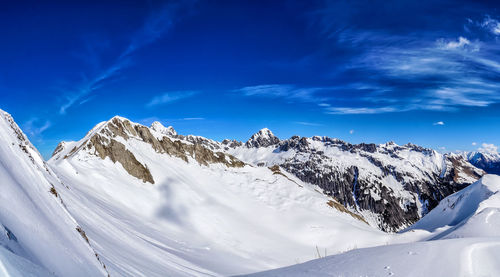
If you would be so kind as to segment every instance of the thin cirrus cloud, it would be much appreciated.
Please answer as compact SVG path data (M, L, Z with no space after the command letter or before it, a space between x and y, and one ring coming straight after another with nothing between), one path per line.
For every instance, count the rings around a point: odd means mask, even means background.
M23 130L33 139L39 139L43 132L50 128L53 124L49 121L43 121L38 118L32 118L23 124Z
M172 91L170 92L166 92L160 95L154 97L151 101L146 104L147 107L152 107L160 105L166 104L177 101L183 99L192 97L199 93L199 91ZM185 120L195 120L200 118L189 118Z
M131 56L140 49L148 45L153 43L159 39L174 25L175 21L180 15L180 9L188 5L192 5L195 1L182 1L178 2L171 2L158 11L150 15L146 20L142 28L133 35L129 44L111 65L107 66L93 74L92 77L87 77L88 74L83 74L82 79L76 87L59 89L70 92L64 96L65 100L60 107L59 114L65 114L68 109L76 104L87 102L91 94L104 86L120 77L122 71L132 64ZM93 53L89 59L99 61L97 53Z
M482 40L460 36L456 38L445 38L430 33L420 40L410 35L393 35L380 32L348 29L337 32L331 39L335 39L337 44L342 47L360 49L360 52L352 56L348 63L338 65L335 72L339 75L360 76L354 84L351 79L345 83L339 82L337 86L323 87L299 87L289 84L282 85L276 84L252 86L234 90L250 97L264 97L282 98L289 102L296 101L315 103L327 114L372 114L413 111L417 110L438 111L456 111L466 107L486 107L500 102L500 46L496 32L498 21L490 18L480 22L469 22L468 35L473 36L486 32L494 37L487 37ZM339 94L350 92L349 101L339 101Z
M355 106L330 107L326 111L335 113L360 114L399 112L418 110L454 111L464 107L483 107L500 102L500 82L500 55L499 34L495 31L499 22L488 17L483 23L470 21L467 35L476 38L472 39L462 36L455 38L443 38L441 32L430 32L423 34L395 35L373 30L356 30L350 29L338 31L333 37L340 45L361 49L341 71L347 74L355 74L362 77L367 87L373 87L372 93L377 97L364 97L357 102ZM485 37L485 32L495 35Z
M280 98L284 99L290 102L313 102L327 100L326 98L320 96L321 92L327 91L332 88L326 87L299 87L294 85L288 84L266 84L264 85L248 86L241 88L233 90L233 92L241 94L245 96L252 97L257 97Z
M443 126L446 124L442 121L439 121L432 124L435 126Z
M293 123L295 123L301 125L314 127L323 126L323 124L316 123L310 122L301 121L297 121Z
M338 27L332 16L337 14L323 11L315 14L320 18L319 32L336 50L343 49L352 55L341 64L332 63L332 79L336 80L336 85L327 87L301 87L291 84L269 84L246 87L235 90L249 97L265 97L280 98L288 102L298 101L317 104L321 111L327 114L372 114L417 111L436 111L447 112L456 111L468 107L486 107L500 102L500 21L488 15L476 21L463 17L464 26L462 33L446 36L446 31L437 29L395 33L389 33L380 29L370 29L369 23L364 27ZM345 100L347 93L349 99Z

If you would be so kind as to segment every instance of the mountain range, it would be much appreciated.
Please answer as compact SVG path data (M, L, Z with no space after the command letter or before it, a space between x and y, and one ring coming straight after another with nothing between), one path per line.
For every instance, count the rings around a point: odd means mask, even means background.
M305 274L316 262L319 268L334 267L331 272L343 272L338 266L358 255L365 265L357 273L369 275L370 256L388 251L387 259L392 259L402 267L404 262L394 258L400 252L422 252L422 243L432 244L429 251L438 254L445 239L471 237L460 241L456 247L479 249L482 256L499 251L495 224L499 223L496 194L500 182L494 174L495 158L481 153L444 154L412 144L400 145L390 142L383 144L353 144L334 138L316 136L281 139L265 128L254 134L248 141L224 140L220 142L194 135L180 135L174 129L155 122L148 127L118 116L98 124L79 141L60 142L49 161L44 161L10 115L0 111L0 178L3 184L0 206L0 269L11 275L55 276L210 276L246 274L287 266L334 254L340 254L281 271L263 272L263 276L286 276ZM469 267L476 273L500 272L487 258L485 268ZM471 246L489 243L494 246L480 249ZM316 275L327 275L319 270Z

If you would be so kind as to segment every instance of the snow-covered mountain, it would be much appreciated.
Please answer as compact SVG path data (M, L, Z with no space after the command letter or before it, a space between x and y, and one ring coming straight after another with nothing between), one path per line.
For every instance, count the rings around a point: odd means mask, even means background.
M500 154L496 150L490 151L484 151L486 150L479 151L465 152L461 154L464 157L472 164L477 167L484 170L486 172L492 174L500 174Z
M103 263L99 259L99 255L88 242L85 231L66 209L64 199L59 192L70 189L62 183L48 166L9 114L0 109L0 276L63 276L104 276L108 274Z
M353 145L339 140L323 137L279 139L268 129L261 130L244 143L233 140L216 141L193 135L184 136L158 122L147 127L118 116L97 125L80 140L60 143L46 164L9 115L3 113L0 128L0 179L9 193L0 196L0 232L0 263L13 275L99 276L108 274L112 276L212 276L244 274L300 263L320 256L341 253L353 249L399 243L409 243L437 237L441 233L423 228L396 234L381 231L405 229L425 214L443 198L475 181L483 172L474 167L459 155L445 155L410 144L402 146L390 143L380 145L366 144Z
M323 194L331 196L351 211L363 217L365 221L385 231L398 231L413 224L438 204L441 199L465 187L480 178L485 173L471 165L463 156L452 154L443 155L433 150L424 148L411 144L400 146L391 142L379 145L363 143L356 145L327 137L317 137L308 138L295 136L286 140L280 140L269 129L265 128L256 133L245 143L228 140L218 142L198 136L180 136L171 126L167 128L155 121L150 128L137 124L139 139L150 143L157 152L177 156L181 155L172 150L175 143L199 162L205 165L209 163L234 163L241 167L244 163L258 167L267 167L278 166L303 181L318 186ZM96 150L101 158L108 156L112 160L129 158L109 156L114 152L107 149L124 148L113 140L102 149L101 144L91 130L84 146L81 142L65 147L66 151L56 150L53 160L60 160L62 156L70 156L80 148L97 145ZM147 169L148 164L142 165L135 161L125 161L124 165L132 175L154 183ZM107 136L115 134L127 140L127 135L123 132L126 128L135 135L129 122L122 127L109 127L125 129L107 131ZM156 139L144 137L149 131L155 133ZM204 161L208 157L212 157L211 150L221 157ZM123 118L116 117L111 120L131 122ZM203 149L210 151L203 154L195 152ZM180 145L188 145L190 149L185 149ZM182 159L187 160L187 156L182 153ZM63 143L58 148L63 148Z
M267 129L263 129L251 137L245 145L233 143L224 147L225 151L246 162L258 166L271 166L278 165L305 182L319 186L326 195L331 195L345 206L360 213L368 222L386 231L397 231L414 223L438 204L440 200L476 181L484 172L476 168L459 155L450 154L444 155L432 150L409 144L401 146L391 142L379 145L362 143L355 145L336 139L315 136L310 138L295 136L286 140L280 140Z
M317 137L308 138L295 136L286 140L280 140L269 129L265 128L254 134L246 143L226 139L220 143L203 137L177 135L175 131L169 131L166 135L174 139L204 146L211 150L229 154L250 165L261 167L279 166L303 181L318 186L323 193L333 197L350 210L361 215L369 223L385 231L398 231L414 223L438 204L440 200L476 181L484 172L471 165L463 156L454 154L441 154L433 150L424 148L411 144L400 146L391 142L379 145L371 144L363 144L354 145L340 140L327 137ZM152 129L166 128L154 122Z
M250 165L225 152L213 150L224 145L201 137L173 135L157 123L149 128L120 117L98 124L80 141L61 144L49 164L71 189L61 192L69 211L85 229L91 243L100 254L112 276L201 276L243 274L288 265L315 258L317 246L328 253L336 253L357 247L361 247L414 240L405 236L387 234L368 225L359 214L351 212L331 197L320 192L319 187L306 183L279 167L259 167Z
M500 266L498 262L500 255L500 176L492 175L486 175L481 180L462 190L445 198L439 205L421 220L408 229L406 233L416 232L422 229L429 231L431 235L426 241L353 250L343 254L331 256L302 264L256 274L251 276L271 276L275 277L284 276L379 276L500 276Z

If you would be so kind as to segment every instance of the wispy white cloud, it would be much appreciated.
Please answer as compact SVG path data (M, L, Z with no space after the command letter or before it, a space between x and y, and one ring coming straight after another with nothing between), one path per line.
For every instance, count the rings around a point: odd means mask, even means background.
M245 96L263 97L276 98L281 98L285 99L289 101L312 102L323 101L328 99L319 95L320 92L333 89L328 87L298 87L294 85L288 84L266 84L264 85L249 86L234 90L232 91L234 92L243 94Z
M311 122L298 121L294 122L294 123L301 125L308 126L323 126L323 124L315 123Z
M492 16L486 15L482 22L477 22L477 26L478 25L495 35L500 35L500 21L491 17Z
M179 14L181 6L191 5L196 1L182 1L176 2L174 1L167 4L162 8L152 13L146 20L142 28L133 35L129 44L111 65L97 70L97 74L91 74L91 78L87 76L90 74L83 74L82 80L76 87L65 89L64 103L60 106L59 113L64 115L68 109L78 103L84 103L90 100L90 98L81 101L81 99L88 96L105 85L119 77L122 71L131 65L131 56L140 49L148 45L153 43L162 37L173 25ZM99 63L98 56L92 49L92 54L89 60L93 60L95 65Z
M432 124L435 126L443 126L446 124L442 121L439 121Z
M477 150L489 153L498 153L498 147L495 145L494 144L482 143L482 146Z
M23 124L23 131L32 139L41 139L40 137L44 131L45 131L51 127L52 125L51 121L45 120L45 121L38 118L32 118Z
M199 93L199 91L170 91L172 92L167 92L160 95L154 97L146 106L149 107L165 104L177 101L182 99L191 97Z
M466 107L486 107L500 102L500 61L500 44L497 36L500 32L500 23L495 17L487 16L480 21L466 20L463 35L446 36L446 31L436 27L408 32L401 32L380 28L373 28L368 24L349 24L350 21L359 23L358 9L352 9L350 4L326 1L324 6L319 9L312 20L319 27L320 33L335 46L334 50L345 49L349 56L346 61L340 65L333 63L331 76L340 81L338 86L346 86L341 82L352 83L353 79L359 82L358 87L350 86L352 102L328 101L320 105L327 114L367 114L414 111L419 110L444 111L456 111ZM341 15L342 20L338 18L338 8L344 7L350 15ZM382 8L381 12L388 11Z
M397 111L396 108L392 107L329 107L325 109L325 113L330 114L371 114L384 113L393 112Z
M349 134L354 134L355 130L351 129L349 132Z
M478 144L476 142L472 142L472 146L476 146Z
M82 98L87 96L93 92L101 88L104 84L113 80L120 72L123 68L127 67L130 62L129 58L121 58L111 66L94 77L95 78L87 79L85 76L78 86L74 89L71 89L69 93L64 96L66 102L60 107L59 112L61 114L65 114L68 108L79 102ZM89 99L88 98L80 102L86 103Z
M464 37L460 36L457 40L451 39L452 40L448 39L441 38L437 40L437 45L440 49L447 50L466 50L470 51L475 52L480 50L480 46L478 42L472 42L468 39Z

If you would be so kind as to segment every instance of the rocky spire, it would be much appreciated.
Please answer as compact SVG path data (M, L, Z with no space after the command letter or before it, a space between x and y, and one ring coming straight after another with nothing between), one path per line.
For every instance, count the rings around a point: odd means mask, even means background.
M278 144L281 140L273 134L268 128L263 128L258 132L253 135L252 136L246 143L246 147L250 148L255 147L267 147Z

